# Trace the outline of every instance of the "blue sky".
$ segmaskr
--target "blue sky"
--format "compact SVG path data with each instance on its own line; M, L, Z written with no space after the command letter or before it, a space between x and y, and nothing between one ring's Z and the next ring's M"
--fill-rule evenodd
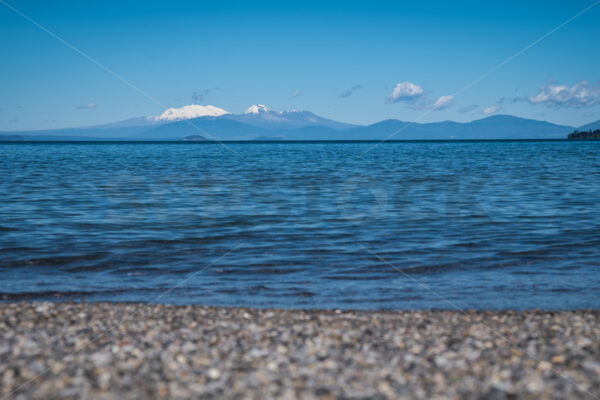
M590 1L514 1L492 2L471 1L385 2L285 2L107 1L6 1L159 101L159 106L0 3L0 50L3 55L0 65L0 130L38 129L92 125L145 115L158 115L167 107L178 107L193 103L218 106L236 114L250 106L260 102L275 110L305 109L335 120L366 124L389 118L425 122L445 120L469 121L497 113L509 114L577 126L600 119L600 3L471 87L452 97L457 91L594 2Z

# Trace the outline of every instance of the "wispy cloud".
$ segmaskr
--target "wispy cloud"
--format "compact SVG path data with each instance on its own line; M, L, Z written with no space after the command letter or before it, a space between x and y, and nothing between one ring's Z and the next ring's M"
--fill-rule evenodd
M496 113L502 110L502 106L505 101L505 97L501 97L494 105L491 105L485 108L480 112L485 115L491 115Z
M433 103L432 108L434 110L440 110L448 108L452 106L454 102L454 95L444 95L446 96L441 96Z
M479 106L479 105L474 104L472 105L466 106L459 109L458 112L462 114L471 112L480 107Z
M194 91L191 97L192 97L192 100L197 103L200 103L204 101L205 97L210 91L210 89L204 89L206 90L198 91Z
M207 95L211 92L213 92L219 89L219 87L215 87L213 88L205 89L198 91L194 91L191 97L194 102L199 103L204 102L205 99Z
M497 113L501 108L501 106L499 105L491 105L493 106L489 106L483 109L482 112L485 115L491 115Z
M202 92L194 92L191 97L192 97L192 100L197 103L203 102L205 97L206 91Z
M299 90L297 90L293 92L290 97L292 99L296 98L302 94L303 93Z
M97 104L93 102L91 102L86 104L78 106L76 108L81 110L88 109L93 109L97 107Z
M591 85L586 81L581 81L572 86L564 85L556 85L550 82L539 88L539 93L534 96L527 96L526 100L533 105L542 104L552 108L570 107L575 108L589 107L600 103L600 84Z
M351 88L345 91L341 94L340 93L339 97L344 98L352 96L356 91L362 89L362 85L356 85Z
M394 103L402 101L411 102L416 100L421 97L424 93L424 89L420 86L410 82L401 82L397 83L392 92L387 98L387 103Z

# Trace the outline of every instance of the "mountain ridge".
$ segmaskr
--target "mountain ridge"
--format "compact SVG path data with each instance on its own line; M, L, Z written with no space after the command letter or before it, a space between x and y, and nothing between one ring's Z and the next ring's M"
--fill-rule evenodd
M169 116L180 115L185 117L173 120L161 119L154 117L137 117L111 123L87 127L29 131L10 131L0 132L1 136L18 135L26 140L180 140L186 137L200 135L209 140L256 140L262 138L277 138L283 140L414 140L516 139L565 139L576 127L554 124L549 122L506 115L495 115L467 122L443 121L429 123L411 122L394 119L387 119L368 125L354 125L321 117L309 111L274 111L261 104L252 106L241 114L234 114L212 106L193 109L202 113L218 111L219 115L204 115L192 118L185 118L186 115L196 115L183 107L188 112L169 111ZM600 120L576 129L594 129Z
M581 126L577 128L580 131L587 131L591 130L593 131L599 129L600 129L600 120L598 120Z

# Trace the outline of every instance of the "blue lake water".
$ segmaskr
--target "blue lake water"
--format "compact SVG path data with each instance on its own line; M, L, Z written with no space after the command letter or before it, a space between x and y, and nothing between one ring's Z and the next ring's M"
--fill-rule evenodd
M321 308L416 309L421 308L534 308L555 309L600 308L600 142L390 142L374 147L374 143L179 143L0 143L0 299L13 301L22 299L134 301L231 306Z

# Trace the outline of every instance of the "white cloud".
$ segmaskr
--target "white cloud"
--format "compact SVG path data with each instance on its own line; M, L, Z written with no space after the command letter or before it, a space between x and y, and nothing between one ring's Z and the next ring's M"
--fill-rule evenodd
M436 100L432 106L432 109L437 110L441 110L449 107L453 104L454 100L454 95L447 95L445 96L441 96Z
M401 82L396 85L392 92L387 98L388 103L394 103L400 101L412 101L418 98L423 95L424 91L422 87L413 83L409 82Z
M170 108L165 111L159 116L150 117L153 121L168 121L183 120L206 116L211 116L215 117L230 113L223 109L209 105L207 106L193 104L191 105L187 105L180 108Z
M294 91L290 97L291 99L292 97L292 99L297 97L301 95L303 93L299 90Z
M97 104L93 102L90 102L90 103L78 106L77 109L93 109L97 107Z
M535 96L528 96L526 99L532 104L544 104L552 108L567 107L579 108L592 106L600 103L600 85L591 85L585 81L581 81L570 87L567 85L555 85L550 82L539 89L539 93Z
M486 115L490 115L494 114L500 110L501 106L499 105L491 105L493 106L489 106L482 110L482 113Z

